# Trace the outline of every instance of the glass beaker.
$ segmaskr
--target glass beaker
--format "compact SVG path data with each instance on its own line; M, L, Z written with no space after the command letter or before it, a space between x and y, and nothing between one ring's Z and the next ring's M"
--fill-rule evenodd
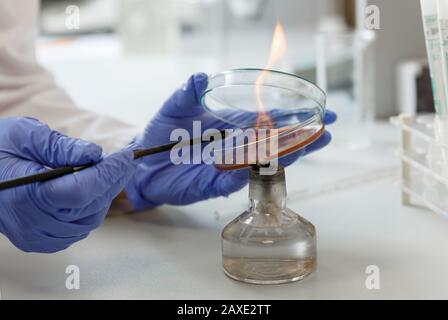
M372 126L375 116L375 32L371 30L352 30L354 31L324 32L318 33L316 37L316 71L317 85L328 93L327 99L333 110L337 112L340 124L344 124L345 128L350 129L343 131L340 140L345 142L345 146L350 150L364 150L372 145Z
M251 169L249 191L249 208L225 227L222 232L222 243L223 267L226 274L233 279L256 284L277 284L295 281L302 279L314 271L316 266L316 238L314 226L309 222L291 210L286 207L286 190L284 169L280 168L275 175L260 175L259 168L255 166Z

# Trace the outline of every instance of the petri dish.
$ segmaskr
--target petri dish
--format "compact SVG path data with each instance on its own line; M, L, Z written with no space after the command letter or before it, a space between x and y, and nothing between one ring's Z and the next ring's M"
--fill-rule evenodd
M232 139L233 143L223 143L222 148L218 151L224 154L242 152L245 157L227 157L234 159L215 165L220 168L229 170L242 168L255 164L263 163L286 155L305 147L319 138L324 132L324 125L323 118L325 111L326 94L317 86L309 81L295 75L279 71L262 69L233 69L210 76L207 87L200 99L204 109L217 119L221 120L230 129L243 129L223 140ZM269 152L264 153L258 152L260 146L264 146ZM238 135L245 135L245 139L238 139ZM247 136L247 130L251 130L252 134ZM276 144L270 144L275 140Z

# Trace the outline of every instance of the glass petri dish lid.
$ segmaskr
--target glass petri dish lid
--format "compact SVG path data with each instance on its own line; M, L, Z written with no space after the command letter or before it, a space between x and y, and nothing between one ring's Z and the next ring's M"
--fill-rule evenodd
M217 119L221 120L229 128L251 129L256 131L251 139L239 139L240 143L228 145L223 143L222 152L228 153L241 151L245 154L244 161L227 161L216 165L223 169L236 169L259 163L263 163L277 157L281 157L305 147L319 138L324 132L323 118L325 110L326 95L321 89L312 83L295 75L273 70L259 69L236 69L222 72L209 77L208 85L201 98L201 103L204 109ZM263 156L248 147L267 143L276 138L276 148ZM269 132L265 135L258 134L263 129Z

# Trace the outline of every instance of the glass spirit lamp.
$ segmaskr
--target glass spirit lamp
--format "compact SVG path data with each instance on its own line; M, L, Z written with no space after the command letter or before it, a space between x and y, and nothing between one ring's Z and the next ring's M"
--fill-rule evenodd
M316 234L314 226L308 221L286 207L286 196L285 171L281 166L272 174L264 174L263 167L267 160L247 157L247 163L225 163L218 166L222 170L232 170L250 167L249 197L249 207L243 213L228 224L222 231L222 252L224 273L231 278L248 283L261 284L278 284L301 280L316 269ZM278 158L303 148L319 138L324 132L323 116L325 111L325 93L312 83L294 75L276 71L259 69L237 69L220 73L210 77L208 87L201 99L203 107L217 118L235 128L258 128L260 123L259 114L269 115L269 128L276 129L276 137L278 141L278 147L274 156ZM233 148L244 148L255 141L246 141L241 145ZM264 103L260 111L260 101Z

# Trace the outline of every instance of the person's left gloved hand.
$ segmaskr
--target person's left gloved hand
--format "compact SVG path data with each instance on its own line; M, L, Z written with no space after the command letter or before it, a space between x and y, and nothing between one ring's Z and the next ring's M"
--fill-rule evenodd
M101 147L89 142L65 136L37 120L29 118L0 118L0 182L44 171L49 167L54 168L69 166L81 166L94 163L96 164L79 172L48 181L30 184L0 191L0 233L5 235L17 248L27 252L51 253L63 250L76 242L86 238L91 231L99 227L108 212L112 201L126 185L135 171L138 161L134 161L134 156L130 147L109 155L103 155Z
M127 196L134 208L138 210L149 208L164 204L184 205L220 196L226 196L244 187L248 182L248 169L229 171L218 170L214 165L200 164L188 164L174 165L170 159L170 153L166 152L147 157L140 163L133 178L126 187ZM185 86L177 90L165 103L161 109L148 125L143 133L134 141L143 147L150 147L170 143L170 136L173 129L183 128L189 131L190 137L194 137L192 133L193 121L200 120L202 131L211 128L221 130L230 126L205 112L199 102L199 98L207 86L207 74L199 73L190 77ZM279 159L280 165L287 166L306 154L318 150L329 143L331 139L330 133L326 131L319 139L305 148ZM336 115L332 112L327 111L324 118L326 124L333 123L336 119Z

